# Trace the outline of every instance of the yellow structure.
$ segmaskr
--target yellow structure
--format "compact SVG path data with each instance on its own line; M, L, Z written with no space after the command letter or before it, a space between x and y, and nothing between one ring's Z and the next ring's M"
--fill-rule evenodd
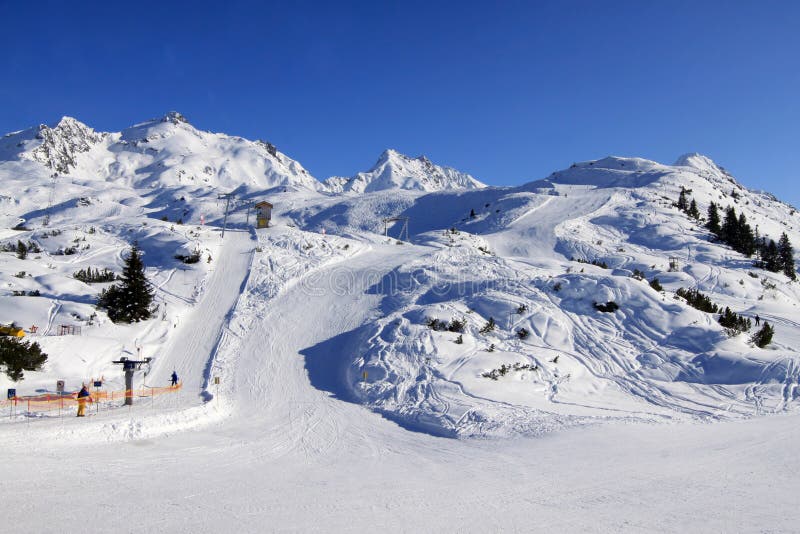
M15 326L0 326L0 335L9 336L20 338L25 336L25 333L23 329Z
M262 201L255 204L257 228L265 228L269 227L273 205L266 201Z

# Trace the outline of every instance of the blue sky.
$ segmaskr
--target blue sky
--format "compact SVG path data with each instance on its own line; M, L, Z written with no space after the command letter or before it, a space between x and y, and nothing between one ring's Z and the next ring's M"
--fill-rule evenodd
M797 206L800 196L794 185L800 159L800 2L649 2L469 2L417 1L311 2L24 2L0 0L0 133L17 130L71 115L99 130L115 131L175 109L183 113L197 128L269 140L320 178L368 169L386 147L461 169L490 184L511 185L543 177L574 162L612 155L640 156L671 164L682 152L703 152L727 168L747 186L769 190Z

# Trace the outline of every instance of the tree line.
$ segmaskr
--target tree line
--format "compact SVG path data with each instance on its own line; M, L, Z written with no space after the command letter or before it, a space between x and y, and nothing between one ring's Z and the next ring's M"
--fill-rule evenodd
M731 206L727 206L721 215L721 207L712 200L707 209L707 218L704 226L714 235L716 239L748 257L757 255L758 259L754 262L754 266L773 272L782 272L793 281L797 278L794 265L793 248L787 234L783 231L777 243L772 239L765 236L758 236L749 223L744 213L737 214L735 208ZM695 198L689 200L691 191L682 187L677 202L675 206L694 220L699 221L700 215Z
M757 254L759 259L755 262L755 266L774 272L782 272L792 280L796 279L792 245L786 233L782 233L777 244L773 239L769 239L765 236L757 236L748 222L744 213L737 214L732 206L725 207L724 217L720 219L719 208L712 200L708 208L708 218L705 226L720 241L730 246L735 250L749 257Z

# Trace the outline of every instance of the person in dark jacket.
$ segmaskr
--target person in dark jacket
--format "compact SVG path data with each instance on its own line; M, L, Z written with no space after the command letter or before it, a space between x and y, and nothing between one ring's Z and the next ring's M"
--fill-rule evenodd
M175 387L178 383L178 376L175 370L172 374L171 377L171 386Z
M80 417L84 417L85 415L86 404L87 400L91 403L92 399L90 393L87 388L85 384L84 384L79 392L77 396L78 407L77 416Z

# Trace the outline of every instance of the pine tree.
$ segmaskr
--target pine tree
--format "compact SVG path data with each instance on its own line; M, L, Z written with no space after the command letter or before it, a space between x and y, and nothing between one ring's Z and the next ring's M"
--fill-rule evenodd
M732 311L729 307L726 307L724 311L720 315L718 320L719 324L728 330L731 335L749 330L752 325L750 319L741 316Z
M771 342L774 335L774 328L765 321L763 327L751 337L751 341L759 347L763 348Z
M695 199L692 199L689 207L687 213L690 217L696 220L699 220L700 216L700 214Z
M16 248L17 257L22 260L26 259L27 255L28 249L24 243L21 241L19 239Z
M487 323L480 329L480 333L484 334L494 330L496 325L496 323L492 316L490 317Z
M714 234L718 236L720 235L721 228L720 223L720 218L717 205L713 202L711 202L708 208L707 214L708 216L708 221L706 224L706 228Z
M655 290L658 291L663 291L663 288L658 278L654 278L653 280L649 282L650 287Z
M768 243L761 248L761 267L772 272L777 272L781 270L781 263L777 245L775 243L771 238Z
M125 261L120 283L111 286L102 293L97 305L107 309L109 318L114 322L123 322L127 323L136 322L150 318L153 313L152 305L153 299L153 292L144 274L144 266L138 246L135 242Z
M733 248L739 252L749 257L752 256L755 251L756 245L755 237L752 229L748 223L744 213L741 213L738 218L737 225L737 236Z
M31 343L11 337L0 336L0 366L5 367L5 372L9 379L16 382L22 380L24 376L24 371L33 371L40 370L43 365L47 360L47 354L43 353L38 343L35 342Z
M793 250L792 246L786 233L784 232L780 237L777 249L783 271L786 276L793 280L797 279L794 266Z
M729 206L726 209L724 221L718 234L720 239L737 251L749 257L756 251L756 246L757 242L753 230L747 222L746 216L742 213L737 217L734 207Z
M686 212L688 208L688 202L686 196L686 191L682 186L679 196L677 204L677 208L682 211Z
M720 229L719 237L724 242L730 245L735 242L736 237L738 233L738 220L734 207L728 206L725 211L724 220Z

